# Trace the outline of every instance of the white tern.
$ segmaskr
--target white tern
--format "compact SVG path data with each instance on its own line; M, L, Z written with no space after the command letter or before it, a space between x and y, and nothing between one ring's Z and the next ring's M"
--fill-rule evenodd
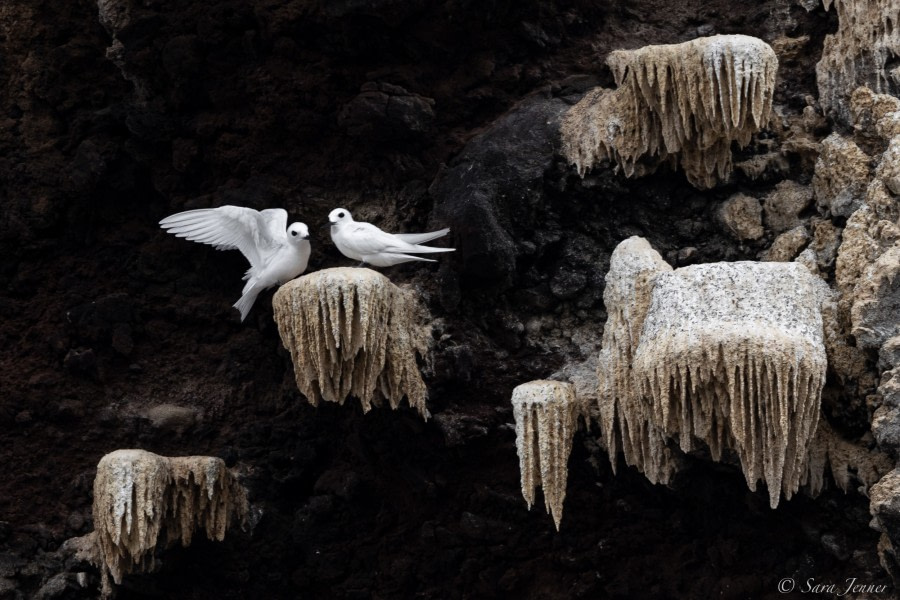
M411 254L449 252L456 249L424 246L419 244L444 236L449 232L448 228L428 233L412 234L390 234L369 223L354 221L349 211L342 208L336 208L328 215L332 241L342 254L349 258L377 267L386 267L410 261L420 261L435 262L434 260L411 255Z
M233 306L240 311L242 321L246 318L258 295L267 288L285 283L306 271L310 252L309 232L306 224L297 221L287 226L288 213L283 209L270 209L259 211L245 207L226 205L218 208L190 210L172 215L160 221L160 226L178 237L214 246L218 250L239 249L251 264L243 278L246 282L241 297Z

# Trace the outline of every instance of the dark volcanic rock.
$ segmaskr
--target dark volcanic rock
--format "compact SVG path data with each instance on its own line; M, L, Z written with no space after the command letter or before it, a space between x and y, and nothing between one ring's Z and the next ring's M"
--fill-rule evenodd
M338 115L338 123L352 136L382 139L420 137L430 130L435 117L433 109L434 100L409 92L401 87L384 83L368 83L363 85L359 95L342 107Z
M543 226L532 218L543 197L544 174L552 164L559 145L558 123L568 105L559 99L537 94L521 102L484 132L470 141L457 159L439 174L429 190L435 202L435 222L451 227L457 250L452 260L458 276L452 277L443 270L445 281L449 278L457 285L502 291L514 284L517 252L513 236L517 229Z

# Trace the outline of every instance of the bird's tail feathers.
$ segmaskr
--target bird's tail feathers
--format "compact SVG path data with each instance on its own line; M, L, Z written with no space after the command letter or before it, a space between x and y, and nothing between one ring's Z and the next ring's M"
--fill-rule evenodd
M404 252L425 253L431 253L450 252L455 251L455 248L446 248L434 247L419 245L413 245L412 249L404 249Z
M426 233L412 234L394 234L394 236L403 241L413 245L420 244L442 237L447 234L450 230L448 227L440 230Z
M389 252L378 253L377 257L364 257L366 263L379 267L385 267L412 261L435 262L435 260L398 252L389 253Z
M232 306L241 313L241 322L243 322L254 304L258 296L262 290L258 288L254 287L255 282L248 282L248 285L244 289L243 294L239 300Z
M248 276L245 278L246 282L242 290L242 294L246 294L256 285L257 281L256 279L252 278Z

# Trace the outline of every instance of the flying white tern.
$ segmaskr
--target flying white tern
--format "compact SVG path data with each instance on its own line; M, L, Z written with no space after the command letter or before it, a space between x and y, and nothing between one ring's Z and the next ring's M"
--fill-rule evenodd
M287 226L288 213L283 209L270 209L259 211L245 207L226 205L218 208L190 210L172 215L160 221L160 226L178 237L214 246L218 250L239 249L251 264L243 278L246 282L241 297L233 306L240 311L242 321L246 318L258 295L267 288L285 283L306 271L310 250L309 233L306 224L297 221Z

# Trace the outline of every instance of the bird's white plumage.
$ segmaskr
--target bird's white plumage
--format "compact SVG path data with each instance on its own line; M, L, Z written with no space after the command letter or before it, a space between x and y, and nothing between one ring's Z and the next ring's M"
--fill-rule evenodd
M421 244L443 236L449 232L449 228L445 228L440 230L428 233L414 234L406 234L400 233L391 235L405 242L412 244Z
M331 237L337 248L347 257L375 266L382 267L391 266L410 261L421 261L434 262L434 260L417 256L413 254L446 252L453 251L453 248L439 248L420 245L423 243L447 235L449 229L417 234L390 234L371 224L354 221L350 213L345 209L339 208L334 210L328 215L331 226Z
M234 306L240 310L242 322L261 291L278 284L283 284L305 271L310 253L309 235L306 224L297 222L287 226L288 213L283 209L268 209L260 211L245 207L227 205L213 209L197 209L174 214L159 221L162 228L179 237L213 246L218 250L237 249L250 261L250 267L243 278L247 280L242 296Z

